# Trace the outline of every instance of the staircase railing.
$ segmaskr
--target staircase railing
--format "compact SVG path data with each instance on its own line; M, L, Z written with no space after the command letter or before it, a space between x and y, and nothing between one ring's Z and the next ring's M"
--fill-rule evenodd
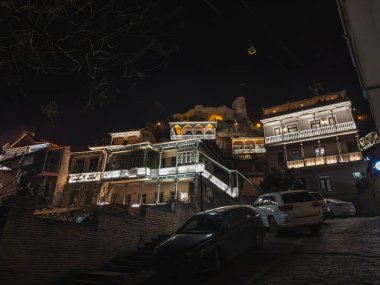
M211 174L228 186L228 188L222 187L218 187L222 190L231 195L233 193L237 193L237 195L235 194L232 196L238 196L241 200L243 192L242 192L244 184L248 185L249 189L254 191L259 194L262 192L260 187L259 187L243 175L240 171L236 170L231 170L219 163L203 152L199 151L200 156L198 161L204 163L204 170Z

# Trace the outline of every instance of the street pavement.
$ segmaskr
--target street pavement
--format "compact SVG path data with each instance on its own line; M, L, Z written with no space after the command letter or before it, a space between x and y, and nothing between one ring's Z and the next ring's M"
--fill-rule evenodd
M214 275L206 274L193 277L187 276L185 271L180 273L181 279L171 282L177 284L237 284L248 285L255 284L270 285L279 284L283 285L336 284L380 284L380 217L354 217L350 218L329 220L325 222L320 234L310 234L308 230L302 229L288 231L283 236L276 238L267 235L263 249L249 251L226 265L221 273ZM143 284L157 284L157 276L153 276Z

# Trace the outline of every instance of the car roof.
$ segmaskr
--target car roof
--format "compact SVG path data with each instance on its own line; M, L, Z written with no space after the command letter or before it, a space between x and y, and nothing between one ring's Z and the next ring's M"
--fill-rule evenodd
M275 195L279 194L292 193L301 193L306 192L310 193L306 190L290 190L286 191L276 192L266 193L260 196L269 195Z
M234 209L243 208L253 208L249 205L233 205L229 206L226 206L212 209L202 212L201 212L196 215L207 214L222 214L226 212L230 211Z

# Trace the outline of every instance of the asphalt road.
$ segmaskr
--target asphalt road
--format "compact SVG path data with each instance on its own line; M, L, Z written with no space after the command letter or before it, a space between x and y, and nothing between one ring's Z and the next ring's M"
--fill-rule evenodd
M177 280L160 280L154 275L143 284L155 284L163 282L170 284L240 284L244 285L257 284L271 285L276 284L287 285L292 284L380 284L380 217L353 217L355 218L337 219L329 220L325 222L320 233L312 235L307 229L292 230L277 238L267 235L262 249L249 251L227 264L221 273L215 274L206 274L193 277L187 276L186 272L180 273L181 278Z

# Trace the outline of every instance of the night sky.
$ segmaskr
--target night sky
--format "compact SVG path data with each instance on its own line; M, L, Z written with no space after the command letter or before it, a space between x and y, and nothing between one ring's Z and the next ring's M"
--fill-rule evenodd
M208 106L230 105L237 96L245 96L249 114L253 120L260 118L262 107L283 103L312 96L308 86L322 81L326 92L345 89L356 107L366 110L366 103L362 94L346 43L342 36L342 28L335 0L317 1L232 1L200 0L183 2L184 11L183 25L170 40L178 46L178 51L171 56L167 65L149 74L135 86L125 85L120 91L120 95L106 106L82 113L77 101L82 92L80 79L71 77L62 86L47 77L45 86L38 85L31 88L27 98L20 99L14 98L3 105L0 115L0 134L2 142L8 138L23 130L35 130L37 134L60 144L88 146L113 131L121 131L143 127L146 121L165 120L170 114L184 112L197 104ZM41 103L46 101L50 97L59 102L60 114L53 126L41 112ZM248 56L247 49L251 40L258 53L253 56ZM1 93L9 92L2 86Z

